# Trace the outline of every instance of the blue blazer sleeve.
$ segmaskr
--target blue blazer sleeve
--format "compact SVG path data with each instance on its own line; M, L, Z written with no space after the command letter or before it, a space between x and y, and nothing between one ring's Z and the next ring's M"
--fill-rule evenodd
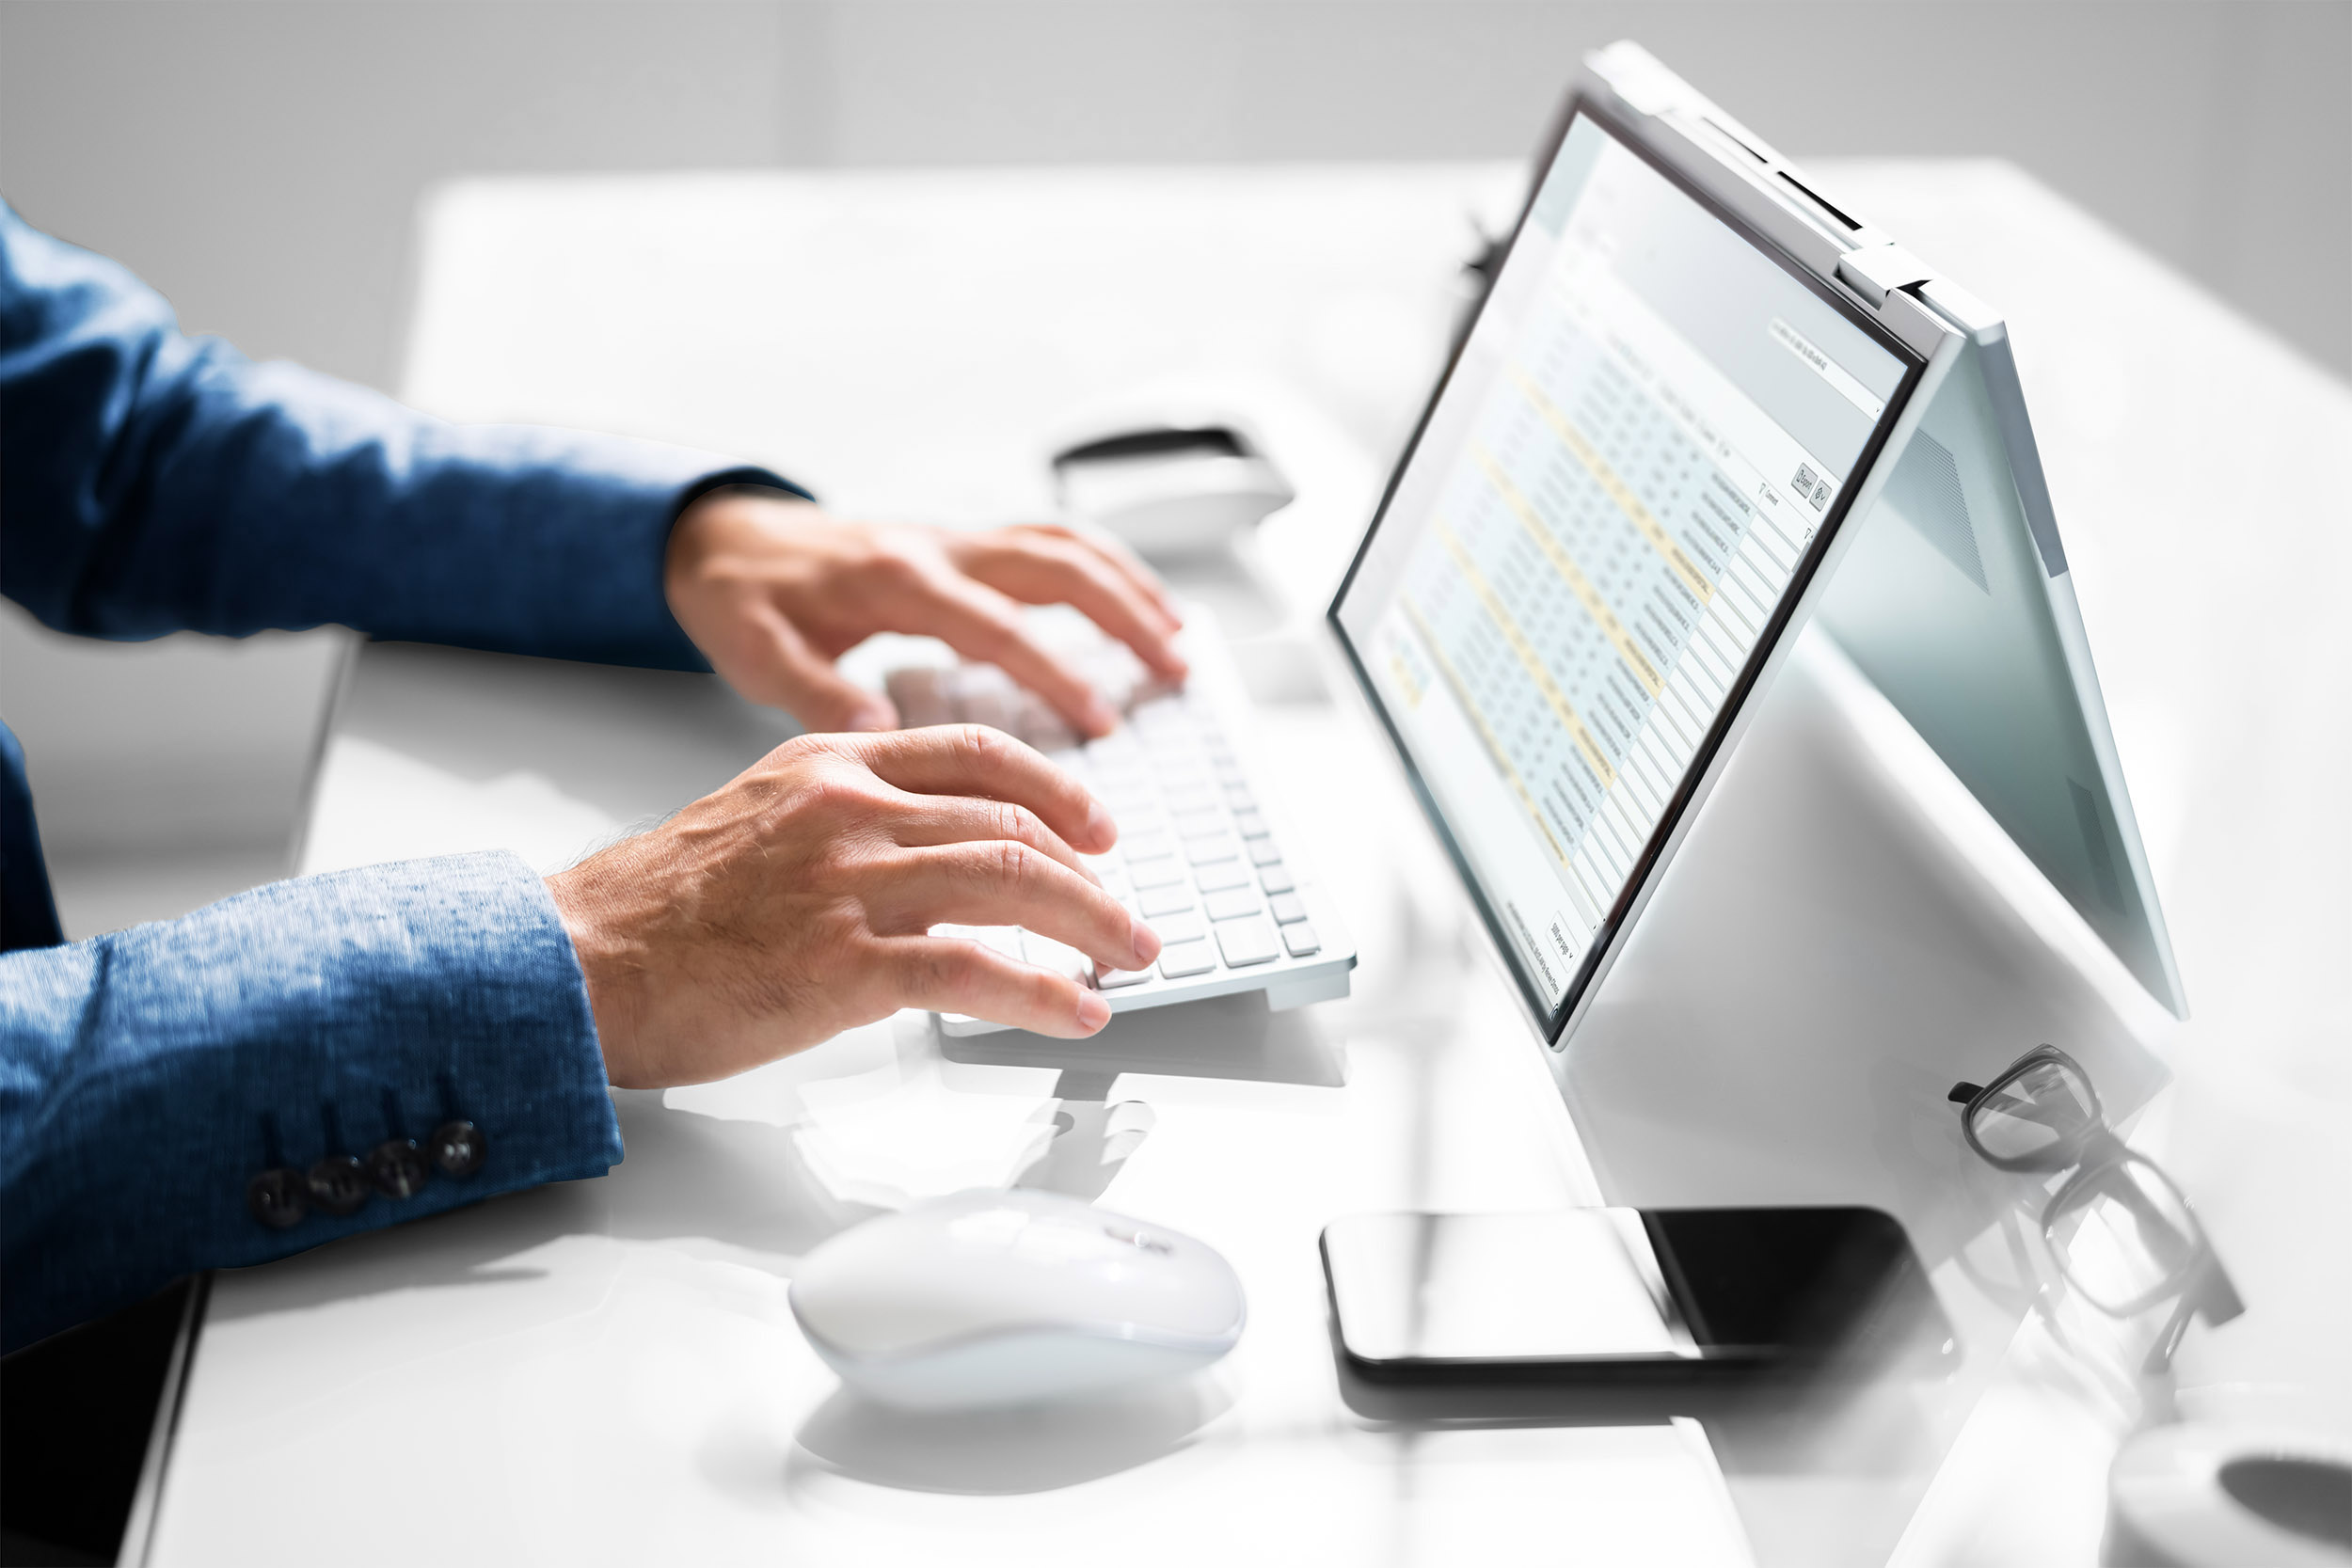
M512 854L489 853L365 868L272 884L183 917L67 945L0 953L0 1337L8 1350L140 1297L193 1269L259 1262L350 1233L550 1180L600 1175L623 1154L583 984L569 940L542 880ZM421 1188L405 1198L369 1187L353 1212L338 1216L306 1192L311 1169L341 1155L367 1157L387 1140L421 1139L460 1118L480 1130L481 1166L462 1179L429 1166ZM282 1229L258 1218L249 1188L273 1171L304 1179L303 1214Z
M375 636L617 663L706 669L665 606L661 565L670 526L685 499L713 484L740 481L798 489L772 473L682 448L529 427L450 425L366 390L284 364L251 364L221 341L183 337L163 299L117 264L38 232L0 202L0 589L54 628L98 637L139 640L183 628L230 635L337 623Z
M281 882L170 922L58 946L12 740L0 748L0 812L9 838L0 958L0 1338L9 1349L135 1299L190 1269L251 1262L510 1188L600 1173L621 1154L583 981L542 881L511 856L465 857ZM737 480L793 488L776 475L683 449L533 429L453 426L293 366L250 364L222 343L182 336L165 302L118 265L37 232L0 203L0 591L62 631L129 640L185 629L230 635L337 622L375 636L611 662L703 668L662 596L662 560L674 516L693 493ZM457 1120L476 1124L487 1155L470 1175L429 1174L414 1193L349 1189L347 1163ZM257 1203L257 1177L278 1197Z

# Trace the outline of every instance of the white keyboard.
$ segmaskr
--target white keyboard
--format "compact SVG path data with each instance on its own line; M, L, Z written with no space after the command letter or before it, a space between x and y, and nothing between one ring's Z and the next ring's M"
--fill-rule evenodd
M1185 639L1195 674L1181 692L1152 681L1129 650L1096 635L1097 647L1062 649L1126 715L1109 736L1081 743L1053 712L991 665L921 667L892 672L885 684L906 724L982 721L1024 738L1085 783L1111 812L1121 834L1112 852L1088 860L1104 886L1160 936L1164 949L1152 969L1096 974L1092 961L1073 948L1015 927L937 927L934 932L983 942L1006 955L1098 985L1115 1012L1262 989L1275 1009L1346 995L1356 954L1341 919L1307 868L1237 737L1242 701L1221 646L1205 637ZM943 1028L950 1035L982 1034L1004 1026L959 1014L942 1014Z

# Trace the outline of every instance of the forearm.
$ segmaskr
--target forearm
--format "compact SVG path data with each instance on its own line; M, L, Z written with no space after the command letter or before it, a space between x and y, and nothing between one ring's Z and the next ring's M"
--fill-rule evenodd
M600 1175L622 1155L587 997L571 945L542 881L512 855L483 853L273 883L184 917L66 946L0 956L0 1323L8 1349L133 1300L189 1270L260 1262L346 1235L551 1180ZM365 1156L388 1139L423 1139L449 1119L470 1120L482 1132L482 1164L462 1179L433 1169L412 1196L369 1193L354 1212L337 1216L316 1202L282 1229L255 1212L252 1179L275 1167L304 1173L331 1155Z
M126 640L187 628L228 635L340 623L373 635L606 661L693 668L702 662L664 603L663 559L671 527L686 496L728 475L787 483L706 452L618 438L516 426L453 426L377 394L284 364L253 365L220 341L183 336L164 301L119 266L33 230L0 203L0 589L54 627Z
M211 411L227 427L202 450L175 453L141 522L143 547L91 580L86 602L103 607L101 635L139 635L178 615L190 629L237 635L258 629L339 623L382 639L429 641L551 657L671 668L706 667L663 599L663 553L682 499L735 467L713 454L620 438L527 427L450 425L289 366L244 367L240 386ZM206 526L222 517L240 520L233 529Z

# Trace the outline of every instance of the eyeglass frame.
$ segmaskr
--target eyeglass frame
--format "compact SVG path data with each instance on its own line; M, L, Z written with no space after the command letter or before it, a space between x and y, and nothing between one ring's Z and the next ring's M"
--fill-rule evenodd
M2060 1271L2085 1300L2109 1317L2125 1320L2175 1294L2180 1300L2145 1359L2144 1370L2153 1375L2166 1370L2192 1318L2201 1315L2216 1327L2239 1316L2245 1307L2185 1195L2160 1164L2129 1148L2109 1124L2090 1074L2068 1053L2045 1042L2023 1054L1987 1084L1956 1083L1947 1100L1962 1105L1963 1135L1975 1154L1998 1169L2026 1172L2074 1171L2044 1206L2041 1220L2043 1239ZM2098 1300L2075 1279L2068 1263L2069 1244L2056 1237L2056 1227L2076 1203L2080 1194L2136 1162L2175 1199L2190 1231L2188 1259L2153 1289L2116 1307ZM1977 1120L1993 1097L2044 1062L2073 1073L2088 1097L2090 1116L2083 1127L2061 1136L2047 1148L2008 1157L1987 1149L1978 1132Z

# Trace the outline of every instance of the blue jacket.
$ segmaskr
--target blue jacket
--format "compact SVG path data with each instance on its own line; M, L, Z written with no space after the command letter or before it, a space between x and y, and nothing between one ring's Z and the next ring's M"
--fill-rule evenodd
M458 856L278 882L175 920L64 945L42 868L20 749L0 726L0 1338L8 1350L136 1299L192 1269L259 1262L337 1237L549 1180L601 1174L623 1154L580 972L543 881L511 854ZM524 427L455 427L290 365L250 363L218 341L183 337L165 301L119 266L36 231L0 202L0 591L54 628L114 640L343 625L375 636L618 663L707 669L666 609L660 570L668 531L685 500L720 483L785 481L701 452Z

